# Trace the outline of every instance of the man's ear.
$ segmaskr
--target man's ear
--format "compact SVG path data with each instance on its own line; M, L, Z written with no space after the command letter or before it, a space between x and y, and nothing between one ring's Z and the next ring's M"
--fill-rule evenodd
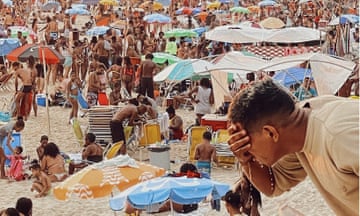
M270 125L264 125L262 129L262 133L267 137L273 140L275 143L278 142L279 138L279 134L277 129L274 126Z

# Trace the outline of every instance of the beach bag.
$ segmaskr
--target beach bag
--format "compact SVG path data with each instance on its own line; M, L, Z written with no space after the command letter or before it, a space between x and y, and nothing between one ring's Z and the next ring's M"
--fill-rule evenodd
M104 43L104 49L108 51L111 50L111 43L110 45L109 41L105 40Z

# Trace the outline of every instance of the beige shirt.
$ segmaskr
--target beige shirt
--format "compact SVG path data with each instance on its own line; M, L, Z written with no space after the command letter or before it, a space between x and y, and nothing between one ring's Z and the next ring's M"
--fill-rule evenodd
M286 155L273 166L273 172L276 184L273 196L279 195L296 185L308 176L312 181L336 215L342 215L346 216L359 215L359 100L327 96L314 98L309 102L312 109L309 119L304 147L302 151L294 154Z

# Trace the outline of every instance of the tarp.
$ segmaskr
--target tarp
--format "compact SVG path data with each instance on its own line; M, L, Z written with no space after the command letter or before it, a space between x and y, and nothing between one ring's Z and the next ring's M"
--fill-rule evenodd
M212 71L211 74L212 85L214 97L215 107L216 109L221 106L221 105L224 101L224 96L226 95L231 97L228 87L227 76L226 77L222 71Z

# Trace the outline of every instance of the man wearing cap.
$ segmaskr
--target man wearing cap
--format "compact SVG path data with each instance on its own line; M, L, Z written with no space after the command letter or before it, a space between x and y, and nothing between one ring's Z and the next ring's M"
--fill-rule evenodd
M48 143L48 136L44 135L42 135L40 141L40 146L36 149L39 159L39 161L41 161L44 155L44 149L45 147Z

